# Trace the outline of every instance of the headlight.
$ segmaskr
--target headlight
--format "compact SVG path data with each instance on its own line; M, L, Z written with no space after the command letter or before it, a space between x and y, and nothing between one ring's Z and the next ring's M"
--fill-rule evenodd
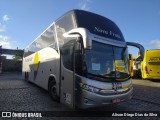
M97 93L101 90L98 88L96 88L92 86L86 84L80 83L80 86L81 88L91 92Z

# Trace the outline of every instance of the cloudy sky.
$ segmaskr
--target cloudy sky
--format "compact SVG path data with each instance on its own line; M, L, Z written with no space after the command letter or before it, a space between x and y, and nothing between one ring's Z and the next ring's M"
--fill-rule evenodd
M14 49L18 48L23 49L31 42L44 30L55 20L66 12L73 9L81 9L93 12L104 16L114 21L120 28L127 42L128 41L132 41L137 42L143 45L147 49L160 49L160 0L119 0L61 0L0 0L0 44L5 48L9 48ZM129 46L129 50L132 54L136 54L136 50Z

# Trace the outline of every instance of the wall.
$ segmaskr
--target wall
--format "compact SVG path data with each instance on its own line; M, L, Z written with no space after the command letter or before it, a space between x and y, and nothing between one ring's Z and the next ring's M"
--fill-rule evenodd
M6 59L6 57L5 56L1 56L2 64L2 72L7 71L22 71L22 60L16 60L18 61L11 59Z

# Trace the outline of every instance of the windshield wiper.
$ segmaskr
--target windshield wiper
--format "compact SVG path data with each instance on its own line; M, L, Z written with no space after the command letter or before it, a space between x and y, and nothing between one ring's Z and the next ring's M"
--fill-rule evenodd
M102 76L102 75L90 73L86 72L87 75L91 75L93 79L94 78L97 77L109 80L115 80L115 76L114 78L112 77ZM93 76L94 76L94 77L93 78Z

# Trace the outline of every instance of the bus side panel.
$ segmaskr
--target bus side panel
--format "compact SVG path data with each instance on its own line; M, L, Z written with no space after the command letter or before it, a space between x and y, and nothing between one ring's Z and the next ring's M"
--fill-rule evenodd
M59 55L56 50L50 47L47 47L43 49L25 58L24 57L23 66L23 75L26 72L28 72L29 76L29 81L36 84L37 85L47 90L48 90L48 80L50 76L50 75L54 75L56 80L57 84L59 84L59 71L60 67L59 62L60 62L59 57L60 59ZM59 90L58 88L57 90Z
M32 69L33 63L33 58L34 54L31 55L23 58L23 62L21 63L23 63L22 68L22 72L23 78L27 77L24 75L27 74L29 82L30 81L32 81L33 80L31 76L34 76L32 75L32 71L33 67Z
M45 48L39 51L38 53L39 57L38 64L37 74L35 70L34 72L34 80L37 85L47 90L48 90L48 82L50 75L54 75L55 77L56 82L58 82L57 84L59 84L59 61L60 61L59 59L59 55L56 50L52 49L54 48L46 47L48 48Z

